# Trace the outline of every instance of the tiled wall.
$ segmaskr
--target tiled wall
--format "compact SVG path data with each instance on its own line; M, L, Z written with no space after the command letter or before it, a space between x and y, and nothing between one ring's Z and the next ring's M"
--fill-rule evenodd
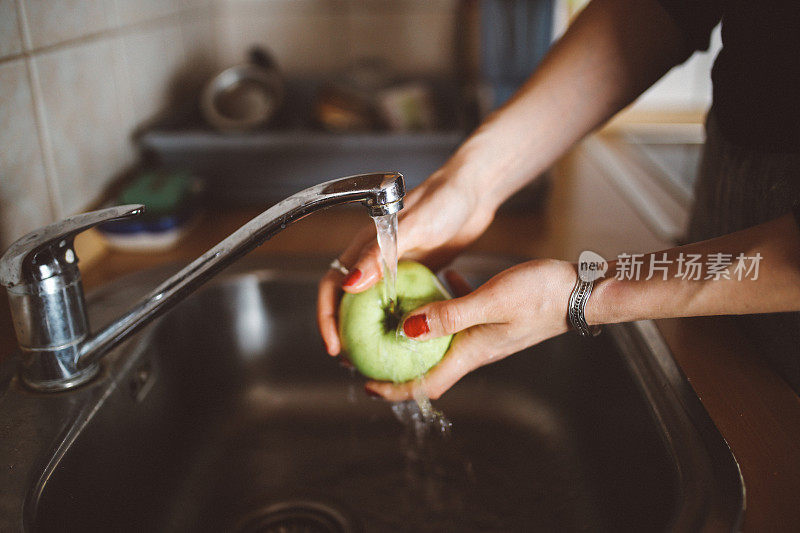
M216 68L213 7L209 0L0 0L0 250L31 229L82 210L98 196L110 180L133 161L136 155L129 137L136 126L168 106L172 96Z
M403 72L447 72L452 66L455 0L0 0L0 250L31 229L77 212L93 202L112 179L134 161L135 153L130 138L135 128L167 106L186 86L200 83L219 66L240 62L251 45L262 44L272 51L283 70L291 76L335 72L360 57L380 57Z
M282 69L290 74L303 75L337 71L358 59L366 57L383 59L392 67L403 73L448 73L453 67L455 16L458 0L219 0L219 53L224 63L240 62L249 46L255 43L266 46L275 56Z
M130 138L136 127L162 110L188 85L200 83L219 66L240 62L251 45L262 44L272 51L283 70L291 76L335 72L360 57L380 57L403 72L446 72L452 68L455 0L0 0L0 250L31 229L77 212L93 202L112 179L134 161L135 153Z
M86 209L113 178L136 158L130 138L135 128L164 109L182 93L199 84L220 67L240 62L252 44L266 45L287 75L315 75L336 72L363 57L378 57L402 73L448 74L452 69L459 0L0 0L0 251L17 238L35 227ZM674 72L636 103L641 106L674 107L707 103L709 93L707 75L713 52Z

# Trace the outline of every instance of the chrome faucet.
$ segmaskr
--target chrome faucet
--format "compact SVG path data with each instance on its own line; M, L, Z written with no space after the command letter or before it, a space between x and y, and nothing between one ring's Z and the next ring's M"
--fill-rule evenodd
M102 222L139 215L145 210L143 205L124 205L74 216L35 231L14 242L0 259L0 282L7 290L16 334L23 356L21 377L29 387L43 391L62 391L84 384L97 374L101 357L122 341L181 300L221 270L294 222L318 210L349 202L361 202L372 217L395 213L403 207L404 183L401 173L387 172L350 176L326 182L304 190L276 204L247 223L153 290L122 316L92 335L89 325L77 257L73 246L74 236Z

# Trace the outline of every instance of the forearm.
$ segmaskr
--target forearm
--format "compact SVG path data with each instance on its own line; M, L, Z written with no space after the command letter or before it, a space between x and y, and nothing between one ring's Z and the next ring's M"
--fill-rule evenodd
M620 271L618 262L609 263L608 277L598 281L584 313L589 324L624 322L633 320L677 317L800 311L800 231L793 216L787 215L778 219L738 232L718 238L643 256L639 279L619 279L614 273ZM730 254L722 257L731 261L727 269L727 276L715 276L703 268L699 281L687 275L686 259L691 255L700 255L705 266L712 254ZM666 272L656 271L648 281L653 258L657 265L666 265ZM746 260L740 271L736 270L739 256L746 258L760 258L760 260ZM755 272L746 270L754 261L758 263L758 272L754 280Z
M496 206L547 168L572 145L629 103L685 56L683 39L669 17L655 0L594 0L574 22L563 37L553 47L534 74L508 103L490 116L462 146L448 164L454 179L463 180L480 192L483 200Z

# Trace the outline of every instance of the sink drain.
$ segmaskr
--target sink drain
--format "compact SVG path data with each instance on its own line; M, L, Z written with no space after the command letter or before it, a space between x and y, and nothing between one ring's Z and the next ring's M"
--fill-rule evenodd
M241 521L236 529L239 533L354 533L361 530L355 524L353 520L337 509L324 503L311 501L288 501L271 505L250 514Z

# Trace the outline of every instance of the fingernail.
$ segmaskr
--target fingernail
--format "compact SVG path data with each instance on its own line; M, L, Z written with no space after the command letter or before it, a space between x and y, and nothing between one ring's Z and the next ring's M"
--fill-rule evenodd
M342 282L342 286L350 286L358 282L362 276L362 272L358 269L355 269L349 273Z
M373 398L380 397L380 395L376 392L373 391L365 386L364 390L366 394Z
M421 314L412 316L406 319L403 325L403 330L406 335L411 338L415 338L430 332L427 322L426 314Z

